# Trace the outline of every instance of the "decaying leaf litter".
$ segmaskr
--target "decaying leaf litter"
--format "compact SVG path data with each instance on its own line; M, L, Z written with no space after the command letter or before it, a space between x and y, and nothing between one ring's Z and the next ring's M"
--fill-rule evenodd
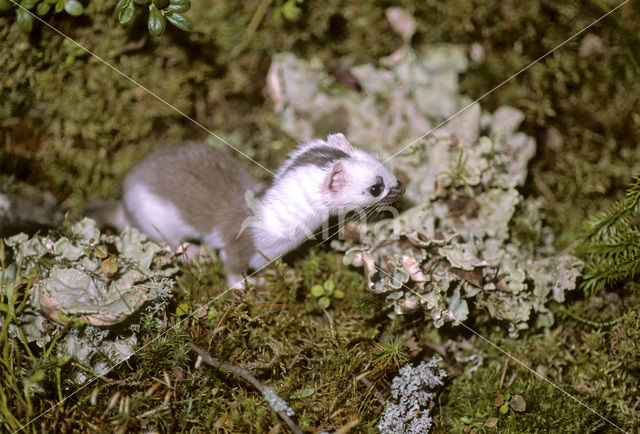
M434 295L433 309L428 313L438 326L445 318L438 314L449 309L461 320L469 313L468 299L476 307L486 307L492 317L505 320L501 323L513 333L526 326L531 312L539 325L549 325L554 318L544 306L552 297L561 302L565 290L572 289L581 264L568 255L558 265L553 262L550 231L544 229L534 200L524 199L517 190L524 180L527 162L533 154L531 139L517 132L519 113L508 108L499 109L492 114L482 113L478 105L468 112L479 119L465 117L467 129L458 132L451 129L420 142L411 154L398 159L398 169L410 175L408 200L399 219L400 225L392 244L376 249L381 233L391 234L391 223L386 222L377 229L365 225L353 228L358 237L332 243L345 252L344 261L364 265L368 288L385 296L386 313L404 314L416 308L415 293L402 291L398 282L409 283L415 292ZM384 132L399 143L407 143L402 134L414 137L412 121L429 127L465 102L456 93L457 74L464 70L464 52L458 48L457 59L463 61L448 70L437 63L437 51L455 51L456 47L437 47L429 54L436 62L429 64L406 45L378 69L370 66L352 68L366 96L358 98L356 91L343 100L327 98L320 107L335 105L338 121L345 122L345 112L350 122L340 125L358 145L358 120L378 119L380 97L384 92L375 93L375 79L386 74L384 79L408 84L409 92L393 97L410 119L383 120L394 127ZM526 226L538 228L537 237L541 245L532 250L530 240L509 240L511 218ZM306 107L325 116L310 123L308 130L315 134L332 125L331 113L323 113L316 107ZM320 62L311 61L315 74L325 81L331 95L331 81ZM306 129L287 131L287 122L300 122L282 112L282 128L294 137ZM418 82L400 81L403 73L393 74L397 65L409 69L409 77L416 76ZM486 217L497 209L504 219L497 225ZM422 81L429 72L442 81L433 86ZM274 67L282 68L279 59L298 60L290 54L275 56ZM385 279L383 273L376 273L371 264L383 265L383 269L394 277ZM381 153L393 151L395 143L377 140L386 147ZM372 87L367 89L368 81L359 74L359 68L371 76ZM362 129L363 137L379 124L372 122ZM83 307L81 311L63 310L63 314L92 314ZM426 162L435 169L415 176ZM507 309L508 315L501 317L511 297L514 309ZM284 97L283 110L296 105ZM30 242L52 246L43 237ZM563 281L557 285L552 273L560 273ZM479 176L479 171L490 168L490 176ZM368 111L360 105L370 95ZM438 92L429 105L429 91ZM483 299L484 290L494 296ZM299 61L301 69L307 68L306 62ZM507 265L503 267L498 258L504 258ZM99 271L109 274L110 266ZM382 107L391 103L382 99ZM455 269L470 272L456 274ZM419 105L414 99L420 94ZM340 110L341 104L349 110Z

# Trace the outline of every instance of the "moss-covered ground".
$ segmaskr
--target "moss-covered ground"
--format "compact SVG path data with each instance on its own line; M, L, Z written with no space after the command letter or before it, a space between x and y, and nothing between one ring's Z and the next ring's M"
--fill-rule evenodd
M614 432L618 431L585 405L628 432L640 431L640 326L637 284L629 283L586 298L577 292L565 305L574 315L558 313L552 328L524 330L516 340L476 309L469 326L581 401L584 406L515 362L478 337L460 326L436 330L420 316L391 320L379 311L380 301L365 292L361 271L345 267L336 253L320 247L286 266L281 264L265 272L266 284L239 297L230 292L212 301L207 312L180 320L224 291L220 266L184 264L178 279L175 301L167 312L166 325L142 321L140 353L107 375L79 391L75 381L84 370L72 362L6 338L12 309L2 307L0 424L11 432L68 396L68 400L40 417L26 430L70 432L140 431L183 432L283 432L286 426L247 382L205 366L196 369L187 342L194 342L220 360L247 368L264 384L273 387L294 408L298 425L305 431L373 432L383 409L374 392L386 393L399 364L439 353L450 376L432 411L435 432ZM115 2L87 2L84 17L55 16L50 23L191 117L270 168L295 144L281 132L263 89L271 54L288 50L306 58L317 55L334 68L338 80L345 65L373 61L392 52L401 42L386 22L385 9L393 3L301 0L298 19L282 19L283 1L212 2L193 1L194 31L188 34L169 27L163 37L149 38L142 18L123 26L110 19ZM132 163L151 149L188 138L206 138L206 131L43 25L36 24L30 36L19 32L12 13L0 13L0 177L5 191L26 183L51 192L74 214L91 198L117 197L119 180ZM633 176L640 172L640 2L634 0L485 98L481 104L490 110L507 103L525 112L524 130L537 138L538 147L524 194L543 197L545 221L555 232L559 251L578 238L585 217L618 199ZM512 1L403 1L399 4L415 16L419 28L412 42L416 46L442 41L482 46L485 57L463 76L462 91L476 99L620 3L601 0L520 2ZM324 311L308 290L330 279L346 294ZM501 410L499 395L523 396L525 411ZM599 36L601 45L579 54L586 33ZM17 287L23 296L30 286L26 280Z

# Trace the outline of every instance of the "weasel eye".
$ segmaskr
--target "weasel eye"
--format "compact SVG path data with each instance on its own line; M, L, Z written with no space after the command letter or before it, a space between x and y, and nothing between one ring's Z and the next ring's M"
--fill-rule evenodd
M369 188L369 191L372 196L377 197L381 194L382 191L384 186L381 184L375 184Z

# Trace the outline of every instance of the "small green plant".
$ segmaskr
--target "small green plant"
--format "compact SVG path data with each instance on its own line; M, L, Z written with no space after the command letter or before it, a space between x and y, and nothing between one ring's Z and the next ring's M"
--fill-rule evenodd
M63 11L74 17L84 14L84 6L77 0L21 0L18 7L18 2L14 2L9 0L0 0L0 12L7 11L14 7L19 30L25 33L30 33L33 27L34 18L33 13L43 17L51 13L56 14L63 12Z
M379 365L384 366L392 366L398 367L408 360L408 354L406 353L404 344L396 337L386 339L379 343L374 344L377 349L376 354L377 356L374 362Z
M113 18L117 21L123 24L130 22L134 15L136 5L143 7L147 5L149 10L148 27L149 34L152 36L159 36L164 32L167 21L179 29L186 31L191 31L193 27L192 22L186 17L183 14L189 10L191 5L189 0L119 0L114 11Z
M164 32L167 21L179 29L186 31L191 31L193 27L192 21L183 14L189 10L191 5L190 0L119 0L116 5L113 16L115 21L125 24L132 20L137 5L143 7L147 6L149 10L149 17L147 22L149 34L153 36L159 36ZM29 33L33 30L34 14L44 18L48 15L65 12L74 17L82 15L85 10L80 0L22 0L18 2L11 0L0 0L0 12L7 11L14 7L19 30L25 33Z
M297 21L300 17L302 13L301 5L303 4L303 0L286 0L281 4L275 7L274 12L274 16L278 19L283 18L288 21L293 22Z
M626 282L637 276L640 271L640 232L637 219L640 211L640 177L636 177L626 192L626 197L605 210L594 215L587 220L583 230L584 234L581 243L577 249L578 256L585 260L585 266L584 279L581 285L586 294L592 294L612 285Z
M329 307L331 303L331 297L338 299L344 298L344 292L339 289L335 289L335 284L332 279L328 279L321 285L314 285L311 289L311 293L314 297L318 298L318 303L321 308L325 309Z

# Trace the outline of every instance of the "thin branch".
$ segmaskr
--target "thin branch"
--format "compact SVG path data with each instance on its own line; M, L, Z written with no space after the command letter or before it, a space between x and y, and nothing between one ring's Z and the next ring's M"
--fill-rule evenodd
M266 401L271 407L289 427L295 434L302 434L303 432L300 427L296 425L290 417L294 413L283 399L279 397L271 387L264 386L248 371L242 367L224 363L212 357L202 349L190 341L188 345L204 362L217 369L240 376L251 384L262 393Z

